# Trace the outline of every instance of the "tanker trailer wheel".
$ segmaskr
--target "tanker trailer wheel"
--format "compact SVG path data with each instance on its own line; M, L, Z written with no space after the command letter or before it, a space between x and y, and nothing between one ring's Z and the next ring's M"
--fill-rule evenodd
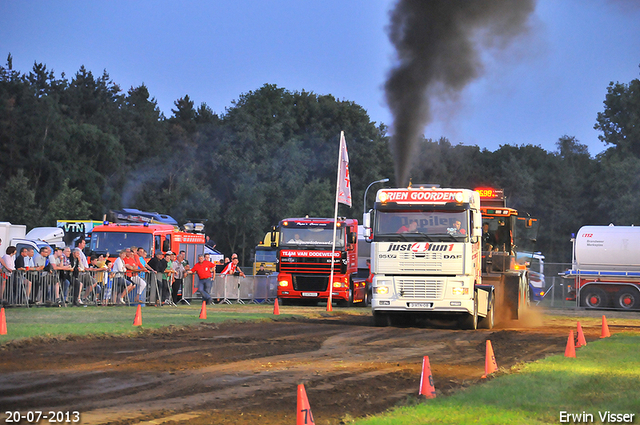
M640 308L640 293L637 289L629 288L625 288L616 293L615 300L616 306L624 310L635 310Z
M608 306L609 300L606 292L600 288L593 286L587 286L581 289L580 296L580 307L597 308L603 308Z

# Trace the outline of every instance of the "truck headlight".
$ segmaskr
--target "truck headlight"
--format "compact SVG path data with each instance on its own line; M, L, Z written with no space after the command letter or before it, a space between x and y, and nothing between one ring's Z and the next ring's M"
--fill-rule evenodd
M457 287L453 287L452 290L452 295L456 296L467 295L469 292L469 288Z
M281 287L285 287L289 285L289 282L285 280L281 280L283 281L279 281L278 284Z
M376 287L372 289L374 290L376 294L381 295L387 295L389 292L389 287L385 286L376 286Z

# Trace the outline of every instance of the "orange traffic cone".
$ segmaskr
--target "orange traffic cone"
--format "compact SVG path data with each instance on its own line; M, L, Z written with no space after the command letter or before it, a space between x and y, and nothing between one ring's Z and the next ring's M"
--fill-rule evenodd
M0 310L0 335L5 335L7 334L7 330L6 321L5 310L3 306Z
M275 300L273 314L275 315L279 315L280 313L278 299L276 298Z
M602 329L600 338L604 338L612 336L610 334L610 333L606 319L605 315L603 315L602 318Z
M582 347L587 345L584 335L582 327L579 321L577 323L577 341L576 348Z
M435 398L436 394L432 375L428 356L424 356L423 361L422 367L422 371L420 383L419 395L423 395L427 399Z
M331 312L333 311L332 306L331 300L328 297L327 301L327 305L326 310L327 312Z
M140 326L142 325L141 312L141 305L139 304L138 303L136 313L134 319L133 326Z
M304 425L315 424L309 403L304 386L303 384L299 384L297 391L297 425Z
M486 347L485 370L485 375L482 376L483 379L498 369L494 354L490 340L486 340Z
M576 356L575 350L574 337L573 330L570 330L570 331L565 351L565 357L570 357L575 358Z
M206 301L203 300L200 314L199 319L207 319L207 314Z

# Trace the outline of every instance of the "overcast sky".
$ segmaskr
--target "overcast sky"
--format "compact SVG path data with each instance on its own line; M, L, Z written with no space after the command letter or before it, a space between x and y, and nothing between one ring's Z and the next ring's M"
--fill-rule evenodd
M27 73L36 61L71 78L82 65L98 76L106 69L113 81L125 89L145 83L168 118L174 101L188 94L198 105L205 101L216 113L223 113L240 94L260 88L266 82L294 91L305 90L355 102L367 110L372 121L392 126L391 116L384 100L383 83L394 61L394 51L388 39L386 29L394 0L326 0L319 2L293 0L145 1L22 1L0 0L0 64L12 53L14 69ZM609 81L626 83L640 76L640 0L538 0L528 37L514 45L500 57L485 55L485 74L466 88L456 104L443 105L435 111L436 120L423 131L427 138L447 137L450 141L494 150L503 144L535 144L553 152L557 139L564 135L574 136L595 155L606 148L593 128L597 113L603 111L603 102Z

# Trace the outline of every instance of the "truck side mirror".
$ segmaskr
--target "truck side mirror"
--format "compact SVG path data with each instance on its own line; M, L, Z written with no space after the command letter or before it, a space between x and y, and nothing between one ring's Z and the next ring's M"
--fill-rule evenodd
M363 214L363 226L368 229L369 228L371 227L371 219L370 212L368 212Z
M472 225L471 236L474 237L481 238L482 236L482 221L480 213L476 211L472 211Z

